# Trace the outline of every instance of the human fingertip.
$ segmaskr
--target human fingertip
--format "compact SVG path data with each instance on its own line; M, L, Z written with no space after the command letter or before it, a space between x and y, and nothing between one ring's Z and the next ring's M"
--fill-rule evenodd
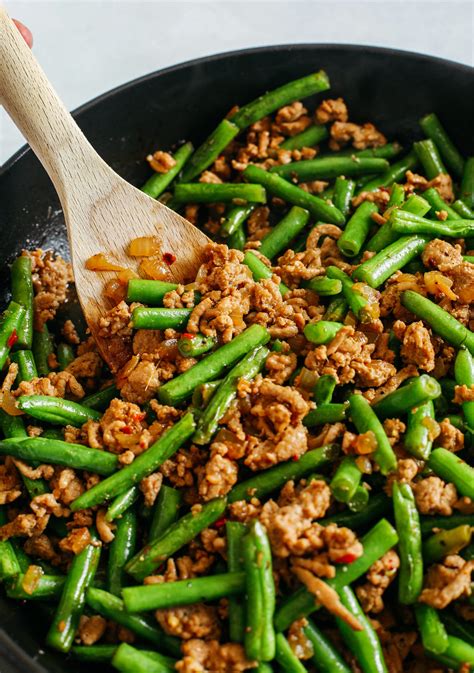
M33 43L33 36L31 32L24 24L19 21L14 19L15 20L13 20L25 41L30 48L32 47Z

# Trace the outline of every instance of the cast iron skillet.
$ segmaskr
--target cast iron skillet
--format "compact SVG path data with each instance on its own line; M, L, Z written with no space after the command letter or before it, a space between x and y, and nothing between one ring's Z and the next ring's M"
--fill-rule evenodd
M153 148L168 148L184 138L199 143L234 104L243 104L267 90L321 68L327 71L331 80L330 97L343 96L348 104L352 121L372 121L390 138L406 144L421 135L416 121L426 112L435 111L442 120L452 138L465 154L474 154L472 123L474 117L473 70L460 64L417 54L373 47L329 45L295 45L266 47L222 54L192 61L146 76L113 90L80 108L75 116L84 133L106 161L126 179L140 186L149 174L143 157ZM64 222L56 194L44 171L31 151L24 147L6 164L0 174L0 301L3 306L8 299L9 275L8 264L23 247L52 248L68 256ZM90 665L81 664L44 650L44 638L49 622L48 615L32 604L23 606L1 598L0 603L0 673L60 673L66 669L71 673L84 672Z

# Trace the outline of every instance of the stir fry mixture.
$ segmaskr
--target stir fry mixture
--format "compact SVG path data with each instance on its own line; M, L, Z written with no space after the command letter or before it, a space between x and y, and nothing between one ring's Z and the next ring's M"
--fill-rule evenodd
M418 673L474 670L474 542L474 331L474 159L460 155L434 113L420 120L420 138L408 152L370 123L354 123L343 99L320 96L330 83L322 71L289 83L230 113L197 151L188 142L172 153L159 150L146 157L154 173L143 188L152 197L162 199L212 236L197 276L174 284L169 273L179 251L161 252L157 240L143 238L130 241L130 269L117 268L104 251L87 262L90 270L110 270L103 297L112 306L100 323L101 337L121 339L127 363L112 373L79 322L66 319L70 266L53 252L25 251L12 264L12 298L0 326L1 407L0 476L0 578L8 598L34 602L45 617L47 646L124 673L236 673L241 672Z

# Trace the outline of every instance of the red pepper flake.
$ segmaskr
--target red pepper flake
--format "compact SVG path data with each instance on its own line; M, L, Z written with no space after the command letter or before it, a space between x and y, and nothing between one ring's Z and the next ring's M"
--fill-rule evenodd
M356 560L357 556L351 553L348 553L342 556L336 561L334 562L341 564L350 564Z
M16 329L14 329L10 335L8 339L7 344L8 348L12 348L14 344L18 341L18 337Z
M162 257L164 262L168 265L172 265L176 260L176 256L173 254L169 252L165 252Z
M140 422L145 419L146 415L146 413L142 412L138 413L136 413L131 416L132 420L135 422Z
M224 526L225 525L227 521L226 517L222 517L216 521L214 525L216 528L220 528Z
M187 339L193 339L195 335L190 333L185 332L185 333L182 334L182 338Z
M130 435L132 434L132 428L129 426L124 426L121 430L121 432L125 434Z
M300 456L295 454L292 458L293 461L295 462L299 461L300 457Z

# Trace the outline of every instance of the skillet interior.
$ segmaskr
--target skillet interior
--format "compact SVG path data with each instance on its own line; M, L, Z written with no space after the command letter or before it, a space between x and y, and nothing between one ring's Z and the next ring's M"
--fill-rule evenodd
M234 104L247 102L267 90L321 68L326 69L331 79L330 97L343 96L348 104L352 121L373 121L388 137L406 144L420 135L417 121L422 114L433 110L438 114L454 141L466 155L474 153L472 122L474 117L473 72L469 67L427 56L378 48L330 45L297 45L268 47L214 56L186 63L142 78L110 92L79 109L75 116L82 129L99 153L120 174L135 185L142 184L149 172L143 157L154 148L167 148L183 138L198 143ZM58 200L46 174L32 152L23 148L5 166L0 175L0 301L2 308L8 299L9 275L8 264L23 247L52 248L68 256L64 224ZM83 672L87 666L43 650L49 617L32 604L23 606L0 597L0 673L60 673L66 669L71 673Z

